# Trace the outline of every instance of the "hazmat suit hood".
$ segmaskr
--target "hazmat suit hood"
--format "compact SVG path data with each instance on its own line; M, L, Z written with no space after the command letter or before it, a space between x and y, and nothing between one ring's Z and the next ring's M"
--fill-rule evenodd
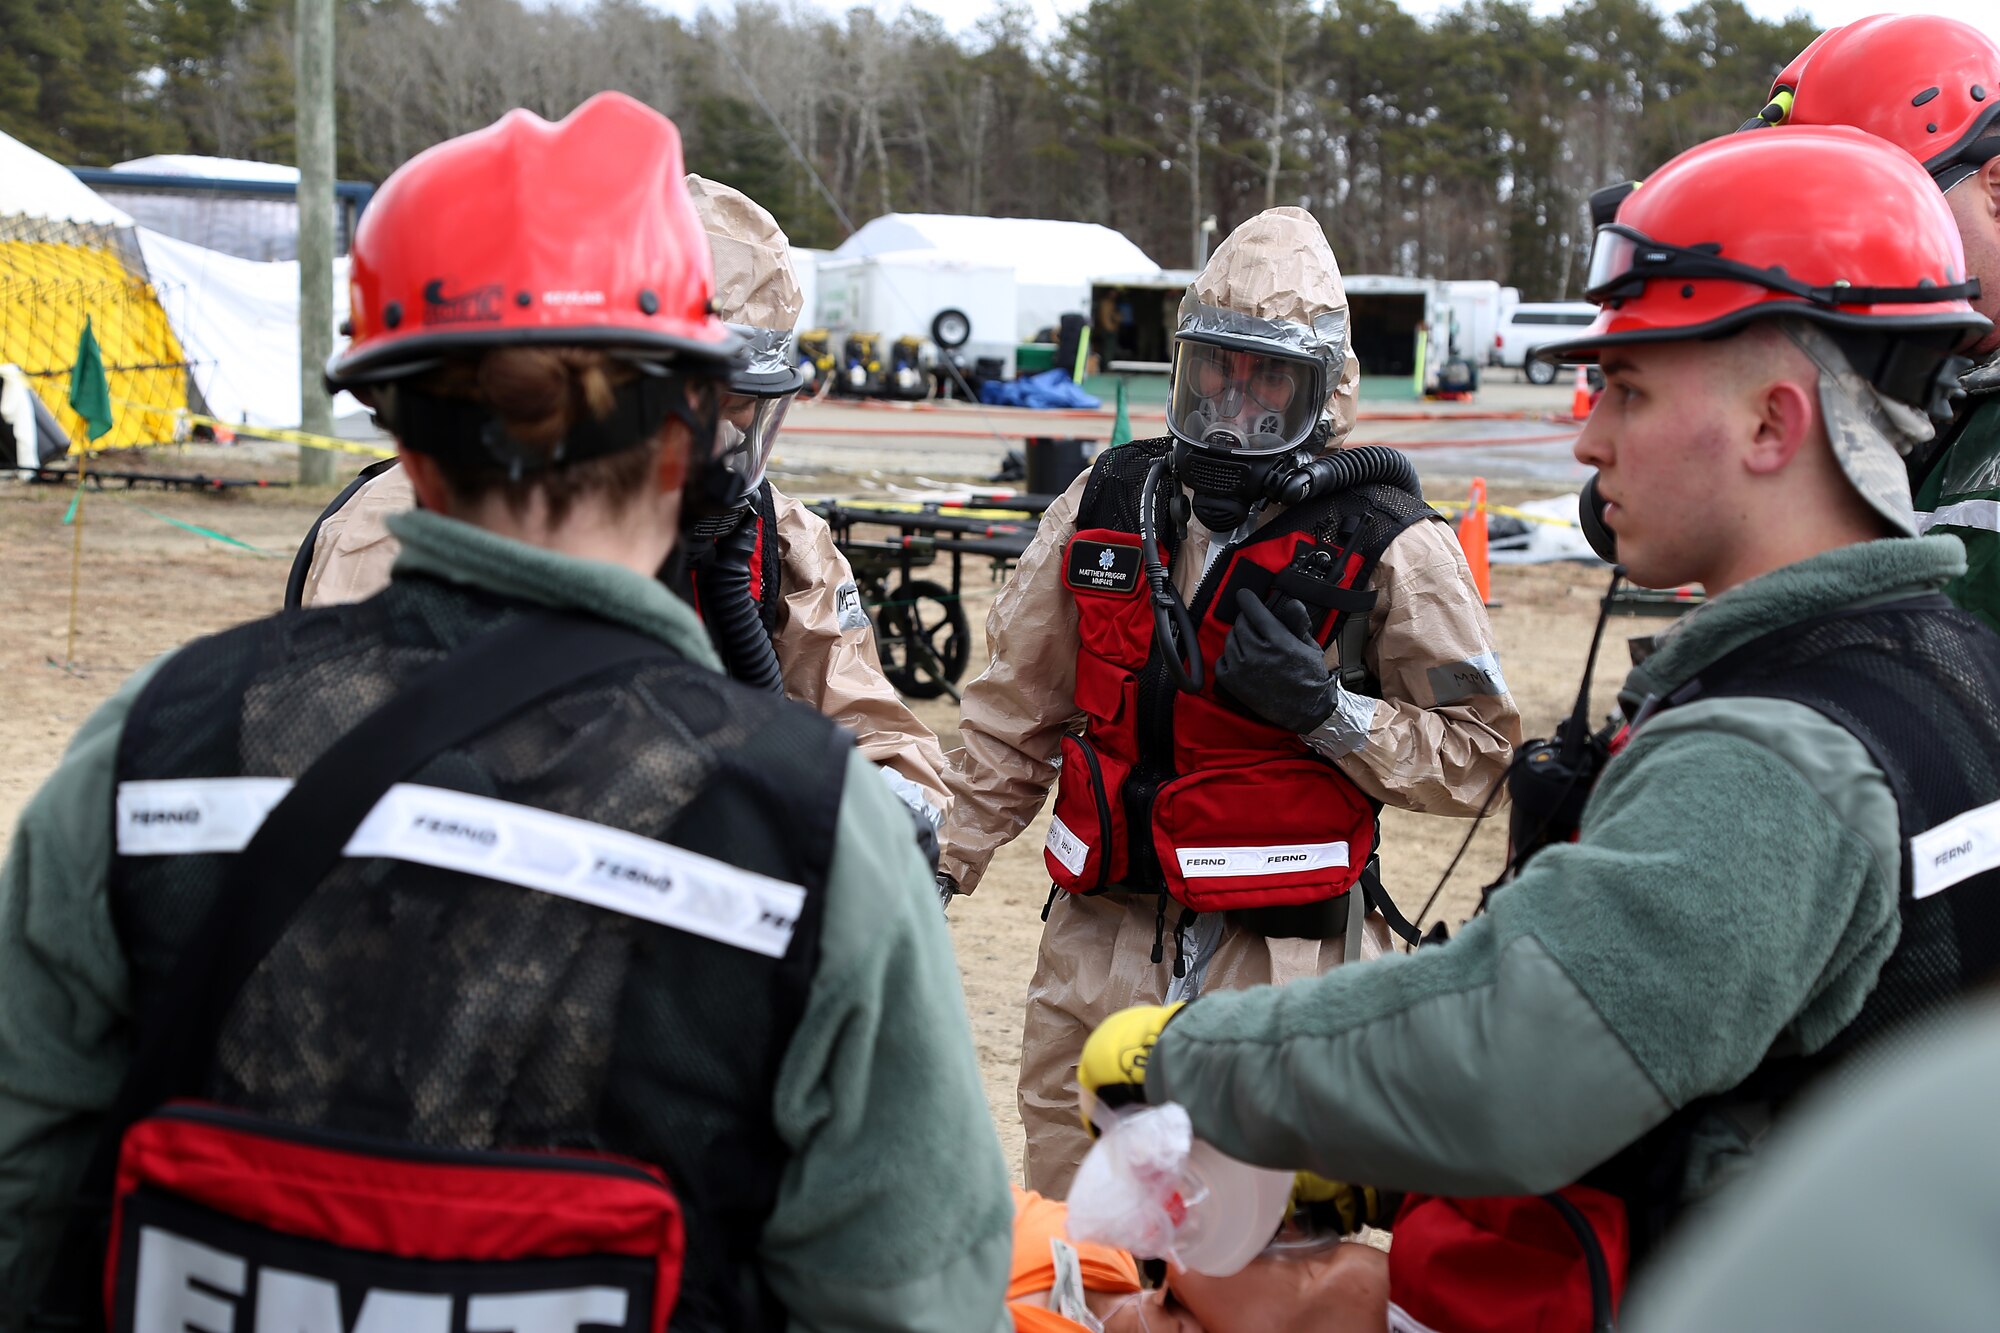
M803 296L790 262L788 240L770 213L738 190L691 173L684 182L709 242L714 269L717 314L745 339L746 357L732 368L723 418L718 428L718 463L737 478L736 492L747 497L760 485L791 398L805 381L790 340L803 306ZM689 525L689 537L702 542L719 534L740 511L733 507L709 523Z
M685 183L709 243L714 265L718 316L725 322L790 333L796 326L803 309L803 294L791 264L788 239L770 212L738 190L690 173Z
M1283 321L1309 331L1333 314L1345 318L1349 306L1338 264L1319 222L1303 208L1288 206L1266 210L1235 228L1215 251L1191 286L1182 307L1185 315L1191 302L1262 320ZM1327 448L1337 448L1354 427L1358 412L1359 365L1348 339L1342 367L1324 410L1332 422Z

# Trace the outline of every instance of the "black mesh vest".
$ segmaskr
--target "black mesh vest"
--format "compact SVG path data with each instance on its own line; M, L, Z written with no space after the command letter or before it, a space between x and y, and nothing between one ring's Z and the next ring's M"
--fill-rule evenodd
M612 1152L662 1166L688 1213L685 1282L673 1330L781 1328L783 1320L754 1263L787 1154L771 1122L774 1083L816 966L822 899L851 741L820 715L676 658L620 668L568 690L426 764L410 781L526 805L645 836L806 888L806 904L785 958L777 959L516 885L393 859L348 859L317 889L237 998L205 1076L208 1098L284 1122L459 1149L561 1147ZM138 699L120 741L118 780L296 775L408 677L516 612L503 596L402 576L369 602L277 615L194 643L171 659ZM111 903L131 969L137 1042L146 1042L149 1003L222 882L225 855L117 857Z
M1962 876L1954 864L1972 855L1969 843L1940 826L2000 801L2000 638L1939 595L1836 613L1757 639L1706 669L1666 701L1666 707L1718 696L1787 699L1814 709L1855 736L1885 775L1897 803L1902 850L1899 939L1858 1015L1826 1047L1806 1055L1772 1056L1737 1090L1691 1103L1592 1177L1625 1197L1632 1212L1635 1246L1656 1240L1679 1213L1690 1140L1706 1117L1749 1102L1781 1108L1834 1063L1872 1059L1872 1039L1954 1000L2000 969L2000 868Z

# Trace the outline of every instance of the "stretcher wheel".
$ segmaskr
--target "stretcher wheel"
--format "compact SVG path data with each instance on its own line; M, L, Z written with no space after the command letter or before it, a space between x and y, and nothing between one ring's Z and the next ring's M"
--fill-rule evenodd
M970 628L960 599L946 588L926 580L912 580L899 585L879 609L876 618L878 654L887 679L905 696L916 699L934 698L948 692L957 696L956 684L964 674L970 655Z

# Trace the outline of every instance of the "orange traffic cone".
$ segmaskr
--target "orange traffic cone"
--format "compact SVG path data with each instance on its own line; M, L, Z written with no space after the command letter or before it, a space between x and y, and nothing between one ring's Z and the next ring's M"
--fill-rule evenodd
M1576 369L1572 405L1572 418L1580 423L1589 417L1591 409L1591 393L1586 368L1580 364Z
M1484 605L1491 607L1498 605L1492 598L1487 525L1487 488L1483 478L1475 478L1472 483L1467 505L1457 525L1456 534L1467 560L1475 586Z

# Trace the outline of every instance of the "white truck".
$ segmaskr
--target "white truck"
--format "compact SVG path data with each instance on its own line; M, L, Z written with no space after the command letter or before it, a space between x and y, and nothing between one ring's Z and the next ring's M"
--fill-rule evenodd
M1593 323L1598 312L1596 306L1588 302L1519 303L1499 326L1495 341L1494 362L1501 366L1523 370L1530 383L1546 386L1556 379L1557 368L1550 363L1528 361L1528 355L1535 347L1575 336L1578 330Z

